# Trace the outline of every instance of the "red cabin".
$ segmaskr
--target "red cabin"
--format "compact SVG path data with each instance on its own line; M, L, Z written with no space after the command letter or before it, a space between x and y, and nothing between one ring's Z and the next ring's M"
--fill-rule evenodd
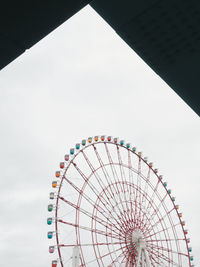
M60 162L60 168L63 169L64 167L64 162Z
M186 229L184 229L184 234L187 235L188 234L188 230Z
M57 178L60 177L60 171L56 171L55 175Z
M52 267L57 267L57 260L53 260L52 263Z
M107 139L109 141L111 141L111 136L108 136Z

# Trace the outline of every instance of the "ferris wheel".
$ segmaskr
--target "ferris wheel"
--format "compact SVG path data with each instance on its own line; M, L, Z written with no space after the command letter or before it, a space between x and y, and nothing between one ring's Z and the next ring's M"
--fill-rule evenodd
M158 175L158 169L153 169L153 163L148 161L147 157L143 157L142 152L136 152L136 148L120 139L107 136L95 136L83 140L75 145L65 156L65 161L60 163L60 170L55 173L56 178L52 181L52 187L55 191L50 192L51 203L47 206L49 213L54 215L48 217L47 222L50 228L47 235L50 240L49 252L53 254L52 267L81 266L98 267L141 267L160 266L164 267L175 266L181 267L192 266L193 258L191 254L192 249L189 245L190 240L187 236L188 232L185 228L185 223L173 196L167 186L167 182L163 179L162 175Z

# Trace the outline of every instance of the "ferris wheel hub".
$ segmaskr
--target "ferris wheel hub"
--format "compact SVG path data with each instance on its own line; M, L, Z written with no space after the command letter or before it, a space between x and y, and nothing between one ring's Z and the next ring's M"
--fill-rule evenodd
M135 229L132 233L132 241L137 248L146 248L146 243L145 239L143 235L140 231L136 230Z

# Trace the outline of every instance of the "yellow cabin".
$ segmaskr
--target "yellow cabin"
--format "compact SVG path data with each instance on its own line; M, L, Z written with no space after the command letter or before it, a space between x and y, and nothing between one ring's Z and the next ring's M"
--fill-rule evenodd
M92 143L92 137L89 137L88 139L88 143Z
M52 187L55 188L57 187L57 181L53 181L52 183Z

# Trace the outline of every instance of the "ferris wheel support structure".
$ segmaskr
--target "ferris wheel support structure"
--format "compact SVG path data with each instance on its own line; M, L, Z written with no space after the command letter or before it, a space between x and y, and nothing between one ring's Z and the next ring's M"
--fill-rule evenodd
M136 267L152 267L148 253L146 247L146 242L145 240L140 233L136 231L132 233L132 242L134 247L136 247L138 258L137 256L137 260ZM79 255L80 251L79 246L74 246L73 250L72 261L72 267L79 267L80 257Z
M146 248L146 242L142 235L138 232L137 231L132 233L132 241L134 245L136 248L138 257L137 258L136 267L151 267L150 259ZM145 264L146 262L146 266Z
M73 250L72 261L72 267L79 267L80 258L79 255L80 251L79 246L74 246Z

